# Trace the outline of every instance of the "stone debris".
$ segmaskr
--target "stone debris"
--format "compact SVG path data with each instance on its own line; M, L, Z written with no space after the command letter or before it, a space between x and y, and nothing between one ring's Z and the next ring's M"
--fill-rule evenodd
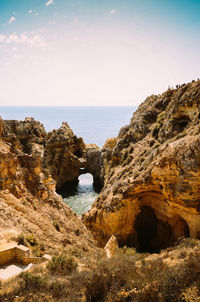
M119 248L117 240L115 236L113 234L111 237L104 248L105 249L107 258L111 258L116 252Z

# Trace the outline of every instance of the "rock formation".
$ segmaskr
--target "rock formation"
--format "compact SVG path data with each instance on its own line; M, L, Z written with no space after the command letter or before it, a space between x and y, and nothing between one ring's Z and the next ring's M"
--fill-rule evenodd
M15 153L23 152L23 164L25 165L25 158L29 159L31 155L31 161L35 160L35 166L44 166L47 173L51 175L56 184L57 191L65 195L75 190L78 183L78 177L83 173L90 173L93 175L94 185L98 188L103 186L102 161L102 154L99 148L95 145L85 145L82 138L77 138L67 123L63 123L61 127L57 130L52 131L47 134L42 124L30 117L22 121L12 120L0 121L0 136L3 135L3 140L6 142L11 144Z
M4 123L2 119L1 118L0 116L0 139L2 137L4 130Z
M67 123L62 123L62 126L58 130L54 130L48 134L45 149L44 159L46 167L50 172L53 178L56 182L57 191L63 195L67 194L71 191L75 190L78 183L78 178L81 174L86 173L91 173L93 176L94 186L100 189L103 185L103 175L101 174L102 164L102 154L100 149L95 145L85 145L82 138L77 138L72 131Z
M45 163L51 174L57 184L57 189L61 191L66 191L71 187L76 186L78 182L78 178L80 174L80 168L84 167L85 163L80 159L83 152L85 145L82 138L77 138L72 131L67 123L62 123L62 126L58 130L54 130L48 134L48 138L46 143L45 152Z
M28 118L27 118L23 121L12 120L8 120L4 121L4 133L3 138L5 142L11 143L13 148L20 150L27 154L38 153L42 158L44 151L45 143L47 138L47 134L43 126L40 122L34 120L34 119L30 117Z
M90 211L83 216L84 223L92 232L100 246L104 246L113 233L121 246L125 245L137 247L139 251L158 251L172 244L181 237L200 237L200 231L200 81L194 82L184 85L177 89L169 89L161 95L152 95L145 100L134 114L128 126L123 127L120 131L115 144L108 145L103 159L105 175L105 183L101 193Z
M115 236L113 234L111 237L104 248L104 249L106 252L107 259L108 258L110 258L115 255L119 248L117 240Z
M0 240L11 239L21 233L34 235L44 247L45 251L54 251L55 247L59 250L66 246L80 245L80 246L94 249L94 241L80 220L62 200L62 198L55 191L56 183L49 172L44 166L43 159L43 152L45 147L47 135L42 125L32 119L27 119L23 122L13 121L7 121L3 122L0 118L0 135L4 135L0 139L0 227L1 229Z
M85 172L85 173L89 173L93 175L93 179L94 189L95 187L97 191L101 189L103 186L104 181L103 164L103 154L99 147L93 144L87 144L85 149L84 152L84 156L86 161Z

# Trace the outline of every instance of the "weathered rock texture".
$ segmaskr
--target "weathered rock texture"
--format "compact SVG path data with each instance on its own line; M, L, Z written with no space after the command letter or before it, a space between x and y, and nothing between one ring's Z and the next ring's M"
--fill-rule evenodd
M102 163L102 152L97 146L93 144L89 145L85 145L82 138L78 138L72 131L67 123L62 123L62 126L57 130L53 130L52 132L48 133L48 137L46 143L44 157L45 164L47 168L50 172L53 178L56 182L56 186L58 191L64 195L69 192L69 189L73 191L76 187L78 183L78 178L81 174L88 173L93 175L94 186L101 188L103 186Z
M104 249L106 252L107 259L108 258L110 258L116 254L119 248L117 240L115 236L113 234L111 237L104 248Z
M2 137L4 130L4 123L1 117L0 118L0 137Z
M54 130L48 134L48 137L45 150L45 162L46 166L49 170L52 176L55 180L57 184L57 188L60 189L66 187L66 190L70 186L78 183L78 178L80 174L80 169L85 163L78 159L82 157L81 156L85 147L85 145L82 138L77 138L72 131L67 123L62 123L62 126L58 130Z
M104 180L103 161L103 152L96 145L92 144L87 144L84 153L85 161L86 159L85 173L89 173L93 175L93 179L94 187L98 190L102 188L103 186Z
M4 133L3 137L4 141L5 141L12 144L12 147L27 154L38 153L42 158L44 151L45 143L47 138L47 134L43 126L40 122L34 120L33 118L29 117L30 118L27 118L23 121L11 120L5 120L4 123Z
M77 245L93 249L94 247L94 241L80 220L62 200L62 199L55 191L56 182L52 177L48 169L44 168L43 157L43 153L46 142L46 133L42 125L32 119L27 119L23 122L13 121L4 121L0 120L0 134L4 136L0 140L0 227L1 231L0 236L0 240L7 239L11 240L11 238L20 233L28 234L32 234L43 244L45 251L55 251L55 247L59 250L66 246Z
M82 216L86 226L90 229L102 247L113 233L117 238L120 245L136 246L140 251L156 251L172 244L180 237L186 236L199 237L200 233L200 81L184 85L177 89L169 89L161 95L152 95L145 100L134 114L129 125L120 130L116 143L110 147L104 155L105 185L99 197L93 206L90 212Z

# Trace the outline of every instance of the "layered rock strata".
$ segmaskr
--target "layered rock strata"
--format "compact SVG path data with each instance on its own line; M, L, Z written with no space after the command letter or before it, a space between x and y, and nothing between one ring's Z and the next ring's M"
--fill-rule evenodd
M175 89L169 89L161 95L152 95L145 100L134 114L129 124L121 129L115 143L108 145L103 159L105 175L105 183L101 193L90 211L83 216L84 223L92 232L100 246L104 246L111 235L115 235L120 245L136 246L139 251L157 251L174 243L178 238L190 236L199 238L200 234L200 81L193 82Z

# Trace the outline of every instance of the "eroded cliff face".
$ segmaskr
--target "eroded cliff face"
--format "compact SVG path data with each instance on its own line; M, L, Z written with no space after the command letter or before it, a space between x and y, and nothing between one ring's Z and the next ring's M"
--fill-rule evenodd
M113 233L117 238L120 245L136 246L140 251L157 251L172 244L179 238L185 236L200 237L200 231L200 80L180 87L174 90L168 90L161 95L149 97L142 103L134 114L129 125L120 130L116 144L109 146L104 156L105 184L100 195L90 211L83 216L83 221L92 232L100 245L103 247Z
M44 149L47 137L47 134L42 124L34 119L34 118L29 117L24 120L25 121L11 120L5 120L4 123L4 129L3 140L8 143L11 143L13 148L14 148L27 154L31 154L36 153L42 157L43 157Z
M2 119L1 118L0 116L0 139L2 137L4 130L4 123Z
M44 247L44 252L54 252L55 248L61 251L64 247L71 246L82 246L80 248L95 249L95 245L91 236L75 213L63 202L61 197L55 191L56 183L49 172L44 166L43 159L44 150L46 142L46 133L42 125L32 119L27 119L23 122L13 121L5 121L5 124L0 118L0 134L3 135L0 139L0 230L0 240L11 240L21 233L28 234L32 234L41 242Z
M55 180L57 184L57 189L63 191L65 188L67 191L70 186L77 185L80 172L80 168L84 167L85 162L81 161L80 159L82 155L85 145L82 138L77 138L72 131L67 123L62 123L62 126L58 130L54 130L48 134L48 138L46 143L45 154L45 164L47 168L50 172L52 176Z

